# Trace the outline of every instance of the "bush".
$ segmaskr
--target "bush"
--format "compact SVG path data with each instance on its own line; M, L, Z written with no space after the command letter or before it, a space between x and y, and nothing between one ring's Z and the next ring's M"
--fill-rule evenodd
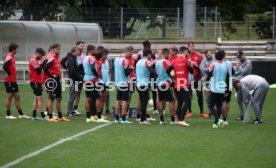
M272 38L272 15L268 14L261 14L263 15L259 15L255 23L252 27L253 28L254 28L259 37L259 38L264 39Z

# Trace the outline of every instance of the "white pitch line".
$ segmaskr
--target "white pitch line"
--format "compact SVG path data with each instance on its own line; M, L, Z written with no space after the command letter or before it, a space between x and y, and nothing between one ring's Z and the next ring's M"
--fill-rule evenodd
M87 130L76 134L67 138L63 139L60 140L54 143L48 145L36 151L32 152L17 159L13 161L2 166L0 167L3 168L7 168L11 166L13 166L23 161L40 154L50 149L66 142L74 139L75 138L79 137L88 133L95 131L99 129L107 126L111 124L112 123L106 123L93 128Z

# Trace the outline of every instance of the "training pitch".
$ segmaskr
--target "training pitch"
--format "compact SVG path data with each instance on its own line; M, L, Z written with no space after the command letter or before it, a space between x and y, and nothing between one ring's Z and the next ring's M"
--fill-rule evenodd
M263 111L263 124L257 125L243 123L234 119L239 115L236 99L232 93L232 99L229 120L230 124L221 129L212 129L213 118L200 118L198 108L196 95L194 95L193 104L193 110L194 116L186 120L192 127L180 127L176 125L159 125L159 117L156 115L150 115L158 120L150 125L140 125L132 119L134 123L128 125L112 124L85 123L85 116L69 117L72 122L64 123L50 123L46 121L35 121L23 119L11 120L5 120L5 90L2 82L0 84L0 103L1 107L0 124L0 166L23 167L70 167L123 168L127 167L132 168L136 167L141 168L149 167L156 168L196 167L209 168L219 167L228 168L241 167L272 168L276 167L276 110L275 105L276 89L269 89ZM19 87L21 98L21 105L24 113L31 117L33 96L30 86L22 83ZM68 89L63 94L62 109L64 115L66 111ZM78 111L84 114L84 101L85 95L83 91ZM111 93L110 106L113 107L115 103L115 93ZM135 93L132 99L131 107L135 107L137 103L137 97ZM19 116L12 102L12 115ZM165 119L169 121L168 105ZM148 106L148 113L152 114L152 106ZM250 120L254 119L255 115L252 112ZM206 102L203 110L207 111ZM109 116L109 120L115 120ZM46 103L45 95L44 104Z

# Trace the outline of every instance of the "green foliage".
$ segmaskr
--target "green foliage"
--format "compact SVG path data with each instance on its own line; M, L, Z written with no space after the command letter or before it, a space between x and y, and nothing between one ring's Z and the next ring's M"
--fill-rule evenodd
M264 15L258 15L257 19L254 25L252 26L261 39L265 39L273 37L272 36L272 15L266 14L262 14Z
M140 21L149 28L159 28L162 32L162 37L166 37L165 32L166 34L168 25L177 27L176 22L176 8L180 8L180 20L182 20L182 14L183 0L161 0L157 1L141 0L20 0L0 0L0 19L2 20L14 15L14 10L19 9L23 9L23 16L20 20L30 20L32 19L38 21L42 20L51 21L56 21L95 22L99 23L103 30L104 36L111 38L116 38L120 37L121 24L120 21L120 10L122 6L124 8L123 29L123 37L127 36L136 31L134 27L138 20ZM204 27L204 11L202 7L207 6L212 11L208 11L207 20L212 20L214 23L215 17L214 7L218 7L218 22L220 22L222 26L222 33L224 38L228 39L232 36L238 34L237 27L246 24L245 19L245 15L249 13L263 13L269 11L271 11L273 6L276 6L276 0L253 0L255 1L247 0L197 0L197 20L200 26ZM262 22L264 23L258 22L259 21L269 21L270 17L266 16L260 16L253 28L256 30L260 38L271 38L270 33L270 23ZM164 18L161 24L160 20L160 16Z
M205 7L203 6L212 7L218 7L218 20L221 22L223 34L225 39L226 38L229 39L230 38L227 34L227 33L232 34L237 32L237 29L233 22L234 21L244 21L245 9L246 4L246 0L233 0L229 1L215 0L200 0L196 2L198 2L198 6ZM196 20L201 21L201 25L203 26L204 17L202 17L202 10L200 16L198 12L198 16ZM211 16L213 20L214 22L214 16ZM212 14L212 13L213 12L209 13Z
M10 17L15 15L14 10L20 9L19 8L19 4L17 0L1 0L0 3L0 20L5 20Z

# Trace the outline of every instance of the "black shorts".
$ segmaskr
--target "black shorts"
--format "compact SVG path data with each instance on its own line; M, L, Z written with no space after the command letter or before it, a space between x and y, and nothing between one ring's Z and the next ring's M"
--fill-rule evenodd
M78 85L78 89L81 90L83 89L83 82L81 81L79 81Z
M85 89L86 97L92 97L97 99L98 97L99 99L99 90L98 92L97 87L95 83L86 83L85 85Z
M105 91L109 89L109 85L105 84L103 86L104 89L102 90Z
M203 88L202 84L203 86L203 82L199 80L200 81L193 81L194 87L194 89L198 92L202 92ZM191 84L192 84L192 83L191 82Z
M219 93L215 93L211 92L210 95L210 101L209 108L212 107L216 106L217 110L221 110L221 108L224 98L224 94Z
M228 95L229 96L224 97L224 101L228 103L231 102L231 98L232 92L230 91Z
M62 98L62 89L60 80L57 78L49 78L44 84L47 91L49 95L49 97L52 101L53 100L57 98Z
M154 80L154 83L150 83L149 87L150 85L150 89L152 92L156 92L157 91L157 87L156 80Z
M31 82L30 85L33 91L33 94L37 96L42 96L42 89L43 91L42 87L42 83L36 82Z
M127 87L117 87L117 101L129 101L130 99L130 95L129 88Z
M131 93L135 93L136 83L136 79L133 79L132 81L131 79L129 91Z
M6 93L15 93L19 92L18 86L16 82L4 82L5 87L6 89Z
M158 93L159 101L165 101L170 102L174 101L173 92L173 88L171 86L167 86L167 89L166 86L158 86Z

